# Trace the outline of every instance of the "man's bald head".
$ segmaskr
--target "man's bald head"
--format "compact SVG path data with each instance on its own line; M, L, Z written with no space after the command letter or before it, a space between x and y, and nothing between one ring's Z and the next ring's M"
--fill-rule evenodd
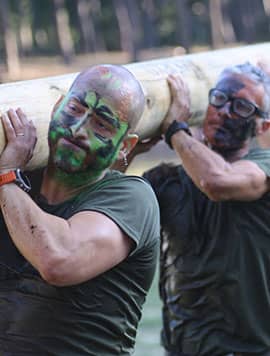
M96 65L85 70L78 75L71 88L72 91L77 91L86 93L90 91L96 93L98 97L102 97L108 104L116 108L117 114L121 120L128 122L130 131L134 131L135 128L143 112L145 100L143 91L141 85L132 73L122 66L114 65Z

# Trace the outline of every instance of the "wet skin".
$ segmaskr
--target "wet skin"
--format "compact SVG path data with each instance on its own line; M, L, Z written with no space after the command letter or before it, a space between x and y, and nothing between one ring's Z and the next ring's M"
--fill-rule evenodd
M248 138L254 136L256 124L256 114L248 118L243 118L231 112L230 109L231 101L228 101L222 108L216 108L210 105L208 107L206 116L203 127L205 136L207 140L211 145L213 149L223 154L240 149ZM216 88L226 93L230 97L235 97L245 99L257 105L259 108L263 109L264 90L262 85L258 85L250 79L243 75L228 73L223 76L216 86Z
M60 105L54 114L50 124L49 131L50 161L57 170L57 177L63 182L73 186L78 186L85 183L94 181L100 177L105 169L109 167L115 160L119 153L121 143L128 129L128 123L117 116L115 108L107 103L106 100L93 91L84 92L74 89L69 92Z

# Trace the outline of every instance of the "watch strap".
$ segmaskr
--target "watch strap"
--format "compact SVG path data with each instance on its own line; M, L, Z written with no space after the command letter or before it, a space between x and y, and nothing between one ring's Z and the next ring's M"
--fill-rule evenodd
M171 139L174 134L179 131L185 131L188 135L192 136L192 134L189 128L189 125L185 122L179 122L175 120L169 125L169 126L165 134L165 141L169 146L172 150L173 148L171 143Z
M14 182L16 179L16 172L14 171L8 171L10 172L0 174L0 186L1 186L8 183Z
M28 178L22 173L20 169L16 169L5 173L0 174L0 186L2 186L2 185L14 182L17 185L23 190L28 193L31 189L31 184Z

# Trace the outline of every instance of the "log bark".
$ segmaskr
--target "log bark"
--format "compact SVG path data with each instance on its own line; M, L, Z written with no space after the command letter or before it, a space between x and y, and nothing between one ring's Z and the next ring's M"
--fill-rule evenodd
M161 124L166 114L170 104L170 95L166 78L169 73L180 73L187 84L191 94L191 106L192 116L190 120L191 125L201 125L207 105L208 91L214 84L218 75L225 67L249 61L254 64L261 61L270 63L270 43L261 44L187 55L129 64L125 65L136 77L140 82L146 95L146 103L144 112L137 128L137 132L141 139L152 137L158 133ZM10 108L21 107L34 122L37 128L38 140L34 155L27 168L32 169L41 167L46 164L48 155L47 132L52 108L59 96L67 91L77 74L73 73L65 75L11 83L0 85L0 114ZM0 153L5 145L3 130L0 126Z

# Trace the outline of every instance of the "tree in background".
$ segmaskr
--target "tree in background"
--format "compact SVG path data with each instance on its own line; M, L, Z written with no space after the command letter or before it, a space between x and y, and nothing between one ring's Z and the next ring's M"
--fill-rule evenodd
M218 48L239 42L243 44L266 41L269 37L270 0L120 0L0 0L0 16L1 20L0 45L0 53L8 71L15 73L19 71L20 65L19 59L24 56L49 55L60 55L65 63L70 64L77 54L86 53L94 53L100 51L124 51L129 54L129 61L139 60L142 49L147 49L166 46L176 47L181 46L185 52L192 52L195 47Z
M9 0L0 0L0 18L2 37L5 56L4 56L7 69L8 73L11 78L18 76L20 70L20 66L18 50L17 41L15 32L14 27L11 22L11 12L9 6Z
M74 51L73 42L70 29L69 22L69 17L64 0L53 0L54 2L55 15L56 25L56 30L59 43L62 55L63 58L65 63L68 64L72 61L72 57L74 56Z

